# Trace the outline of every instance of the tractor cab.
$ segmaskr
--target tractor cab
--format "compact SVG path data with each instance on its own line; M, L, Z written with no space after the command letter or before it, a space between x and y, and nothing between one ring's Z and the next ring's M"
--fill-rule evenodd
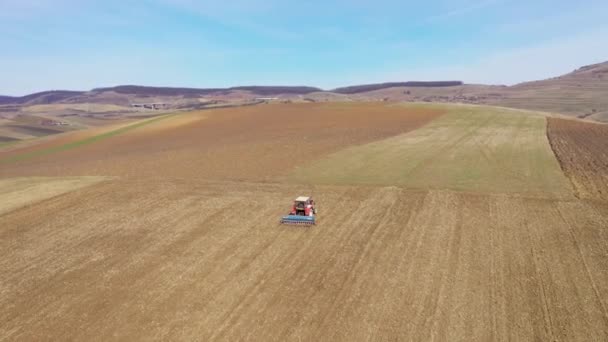
M310 216L314 215L314 204L313 200L309 197L299 196L301 197L296 198L292 209L291 215L306 216Z

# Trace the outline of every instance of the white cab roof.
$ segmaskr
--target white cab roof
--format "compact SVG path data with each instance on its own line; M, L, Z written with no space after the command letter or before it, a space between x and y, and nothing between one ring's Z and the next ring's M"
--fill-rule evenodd
M310 198L311 197L301 196L299 198L298 196L295 200L295 201L300 202L305 202L309 200Z

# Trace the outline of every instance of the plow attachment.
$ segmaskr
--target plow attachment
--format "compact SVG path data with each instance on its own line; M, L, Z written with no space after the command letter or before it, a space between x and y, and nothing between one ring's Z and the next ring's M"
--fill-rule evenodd
M315 225L315 218L316 217L312 216L289 215L285 216L281 219L281 224L296 225Z

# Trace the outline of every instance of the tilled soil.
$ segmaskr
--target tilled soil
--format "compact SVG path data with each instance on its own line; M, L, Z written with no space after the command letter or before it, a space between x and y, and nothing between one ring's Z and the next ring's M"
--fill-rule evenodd
M22 178L18 178L0 179L0 215L40 201L58 196L65 193L97 183L104 180L104 177L26 177Z
M299 165L305 165L318 158L349 146L370 142L414 130L443 114L440 110L402 107L372 103L368 104L291 104L267 105L206 111L183 114L189 119L184 121L180 116L170 118L103 140L73 149L28 159L0 164L0 176L72 176L93 175L141 178L156 178L163 177L197 179L248 180L267 181L287 173ZM15 150L7 153L0 152L0 160L17 156L21 151ZM48 147L44 145L27 147L28 154ZM49 145L55 148L57 143L50 141ZM200 120L191 119L198 115Z
M548 118L548 136L552 147L565 173L570 179L578 197L582 198L608 201L608 125L595 124L563 119Z
M284 341L439 340L451 341L534 340L600 341L608 339L608 272L607 244L608 209L595 203L518 198L501 195L474 195L443 191L409 191L393 187L317 187L313 190L293 185L218 182L112 180L32 205L0 216L0 275L0 340L239 340ZM318 225L309 228L280 226L278 222L294 194L314 190L315 197L322 198Z
M529 340L608 341L608 204L596 195L580 198L486 192L482 194L426 189L414 190L390 186L318 185L275 183L288 172L330 152L414 130L442 114L437 111L369 104L310 104L306 105L273 105L193 113L164 120L69 150L0 164L0 178L32 175L41 176L94 175L118 177L54 197L45 196L0 214L0 340L183 340L340 341L377 340L452 341ZM312 194L319 206L318 225L309 228L281 226L279 220L295 196ZM561 132L557 156L594 152L597 137L584 144ZM483 157L498 158L500 151L488 148L471 150ZM534 162L528 149L517 150ZM591 176L601 172L582 170ZM26 153L38 151L31 145Z

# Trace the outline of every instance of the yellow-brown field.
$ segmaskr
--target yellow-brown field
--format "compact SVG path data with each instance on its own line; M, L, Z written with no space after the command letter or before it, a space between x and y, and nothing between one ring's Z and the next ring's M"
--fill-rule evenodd
M105 135L77 136L63 141L0 152L0 185L27 182L26 176L113 176L95 184L35 202L32 194L25 205L17 205L0 215L0 340L227 340L278 341L439 340L443 341L540 340L599 341L608 339L608 231L608 204L576 198L551 149L542 123L517 119L517 130L506 120L502 129L489 121L457 140L465 144L454 147L457 131L442 130L459 112L422 107L387 106L380 104L302 105L272 105L181 114ZM282 227L278 222L296 195L312 194L319 205L318 225L308 228ZM378 153L356 165L336 165L341 157L381 148L386 143L391 153ZM492 188L485 160L517 161L517 165L496 173L496 187ZM302 180L292 178L306 169L314 170L321 165L344 168ZM424 183L406 180L394 170L410 170L408 162L421 163L414 167ZM385 164L386 172L371 173L361 164L375 159ZM551 178L527 193L525 185L540 181L535 169L543 168ZM13 192L0 189L0 202L15 201ZM394 147L400 144L432 143L432 148ZM450 137L420 139L434 132L452 132ZM470 180L480 176L483 186ZM471 162L456 160L463 155Z

